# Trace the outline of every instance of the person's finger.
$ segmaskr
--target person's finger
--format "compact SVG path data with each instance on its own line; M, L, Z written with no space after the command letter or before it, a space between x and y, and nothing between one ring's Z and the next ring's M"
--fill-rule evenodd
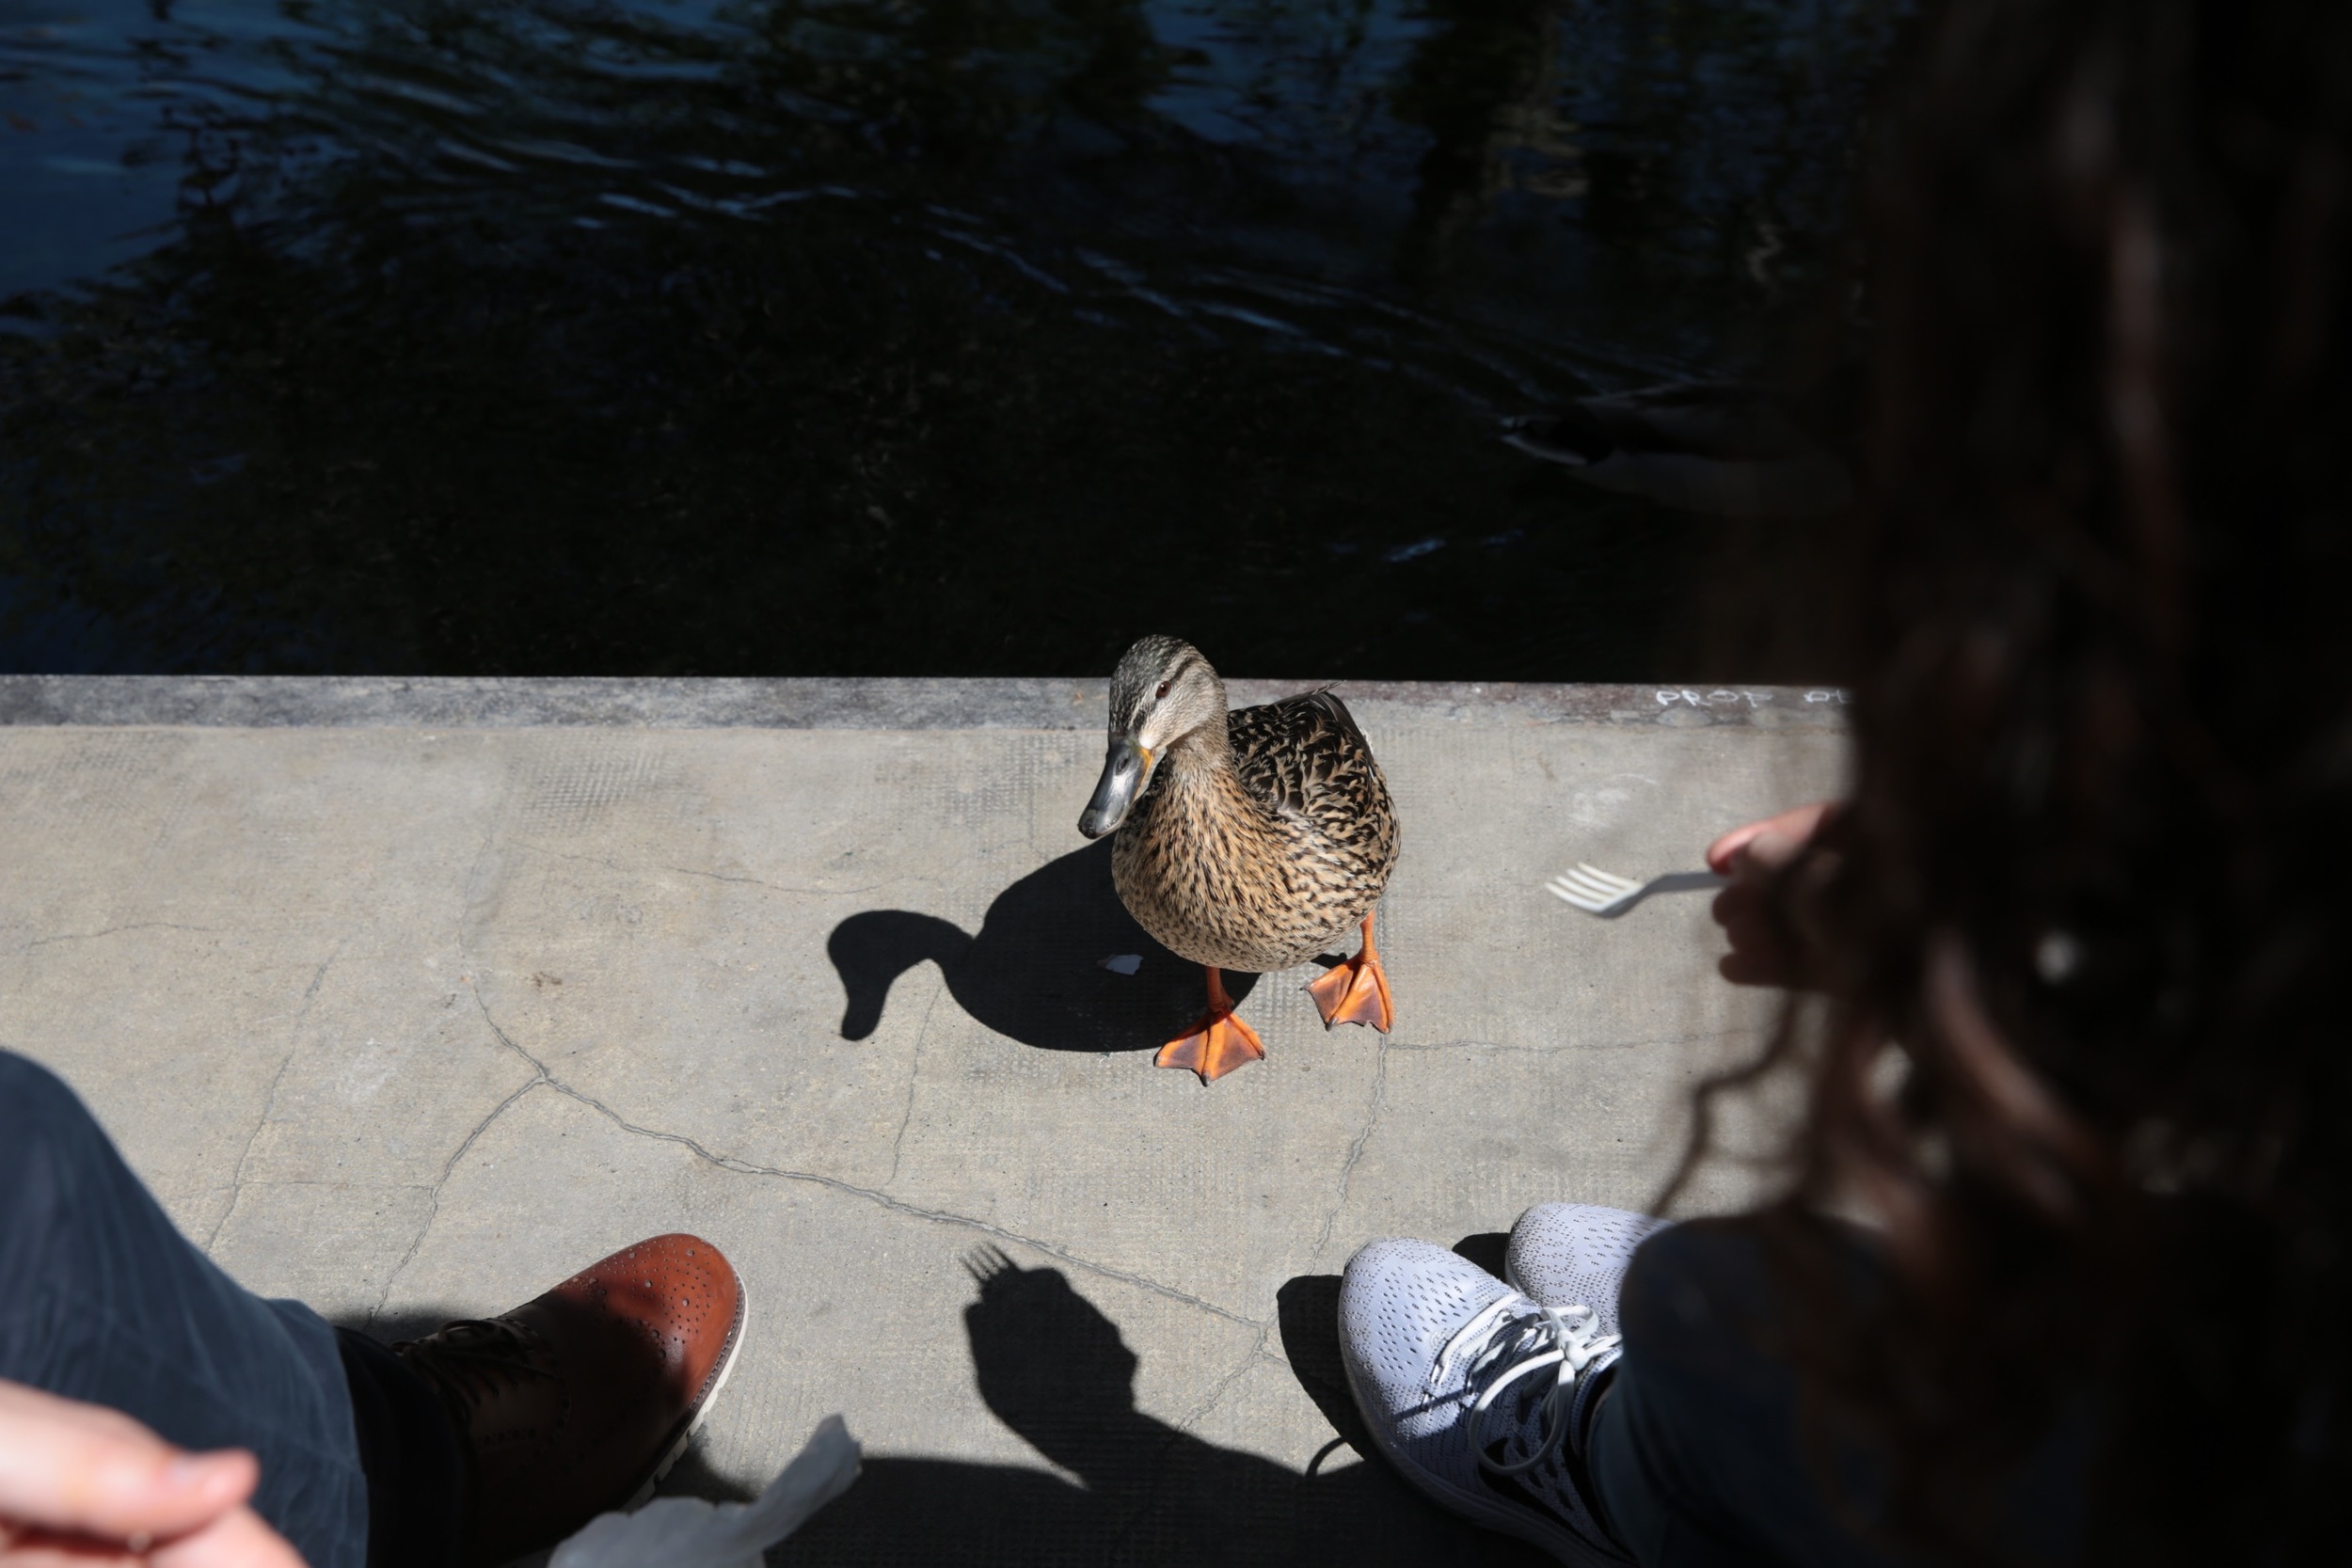
M0 1568L307 1568L300 1555L248 1508L239 1506L190 1533L168 1541L115 1543L38 1529L22 1532L0 1521Z
M1836 803L1832 801L1820 801L1794 808L1736 828L1715 839L1706 849L1706 864L1718 875L1734 875L1745 850L1760 854L1766 848L1779 846L1757 846L1756 841L1766 835L1794 841L1782 856L1784 861L1811 837Z
M204 1454L186 1454L118 1411L57 1398L19 1385L0 1383L0 1519L108 1541L173 1539L196 1530L246 1501L258 1482L258 1464L250 1454L236 1450Z
M1736 938L1741 931L1770 929L1772 923L1770 896L1765 880L1751 873L1739 876L1715 895L1709 909L1711 919Z
M1719 974L1733 984L1784 987L1795 983L1795 965L1769 907L1763 882L1743 859L1740 875L1714 896L1709 914L1723 929L1729 950L1719 961Z
M306 1568L300 1555L248 1508L239 1507L197 1532L156 1549L148 1560L151 1568Z
M44 1532L11 1537L0 1528L0 1568L146 1568L145 1560L119 1544L96 1543L81 1537L60 1537Z
M1770 918L1759 909L1752 911L1738 911L1721 924L1728 943L1734 951L1777 950L1781 943L1781 934Z
M1718 959L1718 975L1730 984L1754 987L1787 988L1794 983L1787 957L1777 951L1735 949Z
M1786 988L1798 984L1796 967L1784 945L1774 938L1765 937L1743 942L1735 942L1719 960L1718 971L1724 979L1738 985Z
M1766 829L1766 822L1758 821L1745 824L1720 836L1708 845L1705 852L1705 863L1709 870L1720 876L1731 875L1740 853L1752 840Z
M1792 861L1805 847L1806 838L1769 827L1749 839L1735 863L1740 873L1753 874L1775 870Z

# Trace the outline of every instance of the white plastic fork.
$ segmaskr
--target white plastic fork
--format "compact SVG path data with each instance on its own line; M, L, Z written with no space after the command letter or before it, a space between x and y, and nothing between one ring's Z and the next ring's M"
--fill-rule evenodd
M1645 884L1592 866L1581 862L1572 871L1556 877L1546 884L1549 892L1574 907L1595 915L1605 915L1628 903L1639 895Z
M1546 884L1547 890L1577 909L1606 918L1615 916L1650 893L1719 888L1726 879L1708 872L1670 873L1642 882L1602 870L1581 862L1572 871L1557 876Z

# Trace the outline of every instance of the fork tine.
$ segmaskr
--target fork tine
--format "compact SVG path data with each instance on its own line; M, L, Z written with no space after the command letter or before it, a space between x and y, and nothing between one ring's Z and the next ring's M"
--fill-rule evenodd
M1545 885L1547 890L1571 906L1589 912L1594 911L1594 904L1587 896L1577 891L1564 879L1556 878Z
M1645 883L1607 872L1587 863L1579 863L1573 869L1556 876L1546 885L1549 890L1573 907L1594 914L1606 914L1630 900L1645 887Z
M1562 880L1583 896L1602 902L1607 902L1626 895L1630 890L1615 882L1596 878L1580 871L1567 873Z
M1613 896L1597 895L1558 879L1547 885L1548 890L1573 907L1584 911L1597 914L1605 912L1620 901Z

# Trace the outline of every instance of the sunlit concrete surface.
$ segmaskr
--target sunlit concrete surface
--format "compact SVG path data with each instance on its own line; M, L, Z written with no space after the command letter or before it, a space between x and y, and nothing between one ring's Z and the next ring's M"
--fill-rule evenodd
M1834 692L1340 685L1377 750L1401 811L1405 849L1379 926L1399 1016L1393 1035L1323 1030L1295 972L1260 978L1243 1004L1270 1054L1211 1086L1150 1065L1152 1048L1200 1010L1200 974L1143 939L1114 901L1104 854L1073 828L1102 756L1102 682L323 682L10 678L0 686L0 1042L51 1064L80 1090L184 1229L244 1282L391 1338L509 1307L612 1247L677 1227L721 1243L749 1282L752 1340L677 1488L731 1496L768 1478L826 1412L841 1411L870 1454L860 1487L774 1556L789 1563L1534 1560L1430 1509L1355 1446L1330 1316L1338 1269L1370 1237L1477 1238L1544 1198L1643 1205L1679 1151L1689 1085L1757 1042L1774 1002L1718 981L1704 893L1661 893L1611 921L1571 911L1541 883L1580 860L1634 877L1692 870L1713 832L1836 786L1844 751ZM1737 1202L1743 1176L1725 1168L1700 1183L1699 1207ZM1132 978L1099 966L1120 952L1144 955ZM1237 702L1296 684L1244 682Z

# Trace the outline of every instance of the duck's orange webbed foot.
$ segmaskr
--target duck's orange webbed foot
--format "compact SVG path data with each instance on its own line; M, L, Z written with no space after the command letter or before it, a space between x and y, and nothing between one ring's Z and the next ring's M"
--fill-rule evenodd
M1162 1047L1154 1061L1161 1068L1183 1068L1195 1071L1203 1085L1241 1066L1264 1058L1264 1050L1259 1037L1249 1026L1231 1014L1209 1014L1193 1030Z
M1233 1015L1234 1003L1224 991L1218 971L1210 967L1208 973L1209 1010L1189 1032L1165 1044L1155 1057L1155 1067L1193 1069L1204 1085L1241 1066L1264 1058L1265 1052L1258 1035L1245 1022Z
M1305 988L1315 1001L1327 1027L1343 1023L1366 1023L1386 1034L1391 1027L1393 1013L1389 986L1373 941L1373 917L1368 915L1362 924L1362 947L1354 958L1340 963Z

